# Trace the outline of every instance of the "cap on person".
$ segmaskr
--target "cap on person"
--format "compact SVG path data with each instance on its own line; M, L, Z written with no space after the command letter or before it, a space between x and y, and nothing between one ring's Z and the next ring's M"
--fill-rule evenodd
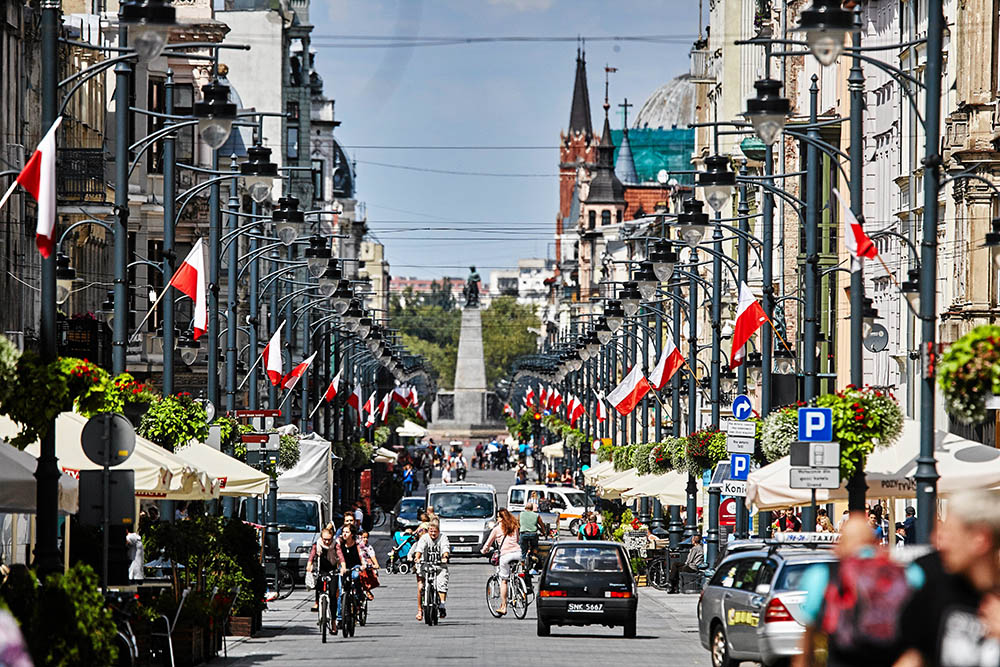
M914 507L906 507L905 512L906 516L915 516L916 512Z

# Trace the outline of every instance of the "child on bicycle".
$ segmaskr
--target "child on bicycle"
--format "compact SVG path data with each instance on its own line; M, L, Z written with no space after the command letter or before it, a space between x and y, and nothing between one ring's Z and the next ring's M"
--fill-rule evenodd
M369 542L369 532L362 532L359 538L358 548L362 561L362 580L366 597L370 600L374 600L371 590L379 585L378 576L379 565L374 548Z
M519 521L507 509L503 508L498 511L499 523L493 528L481 551L484 555L497 543L496 548L499 552L499 556L495 564L498 566L498 573L501 579L501 604L497 612L501 616L506 614L508 595L508 582L511 572L511 564L521 560L522 554L519 539Z

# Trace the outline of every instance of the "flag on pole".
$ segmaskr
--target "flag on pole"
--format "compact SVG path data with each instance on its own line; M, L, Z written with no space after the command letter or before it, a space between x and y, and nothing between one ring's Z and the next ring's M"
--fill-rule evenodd
M391 406L390 393L387 392L382 398L379 404L378 409L380 413L380 418L383 423L385 423L387 419Z
M652 388L657 391L663 388L676 372L684 363L684 359L679 349L675 346L672 338L668 335L663 347L660 358L649 377L649 381Z
M172 277L164 293L171 285L193 300L194 304L193 325L194 333L193 337L196 341L207 329L207 316L206 275L204 259L204 243L200 237L195 243L191 250Z
M419 401L418 393L415 387L411 385L409 391L409 404L412 406L418 405Z
M408 393L402 386L396 386L393 390L391 398L395 402L404 408L408 406L409 403L408 398Z
M594 392L597 400L596 409L596 416L598 423L600 423L606 420L608 416L607 406L605 404L603 395L595 390Z
M304 375L317 353L316 351L312 355L304 360L293 369L282 381L282 389L291 390L296 386L300 378Z
M42 257L47 259L51 256L54 245L56 210L56 134L63 118L59 115L50 127L17 177L0 201L1 209L19 184L37 201L36 245Z
M368 416L364 425L369 428L375 424L377 414L375 401L376 397L376 392L374 389L365 403L364 408L367 413L368 411Z
M533 387L529 385L526 391L524 399L525 405L529 407L533 405L535 395Z
M549 398L548 388L543 385L540 385L539 392L539 406L544 409L548 406L548 396Z
M844 223L844 238L846 247L851 258L851 273L862 269L862 258L872 259L878 256L877 248L872 241L864 231L859 221L840 195L838 190L834 188L832 191L839 204Z
M515 416L512 408L509 403L505 403L503 407L503 415L513 418Z
M733 337L733 345L730 360L730 367L734 369L742 364L745 356L745 346L751 337L767 319L762 307L753 295L748 285L744 282L740 286L738 305Z
M331 381L331 382L324 394L324 400L328 403L332 401L335 398L339 391L340 382L343 372L343 365L341 368Z
M566 416L569 420L575 408L576 399L574 395L568 393L567 397L566 412Z
M623 416L630 414L635 407L650 390L651 386L641 371L640 365L636 363L620 384L607 395L608 402Z
M428 421L424 405L420 405L417 410L417 415L426 422Z
M272 335L263 352L264 369L272 385L276 386L280 384L284 376L283 371L283 364L281 352L281 331L285 323L283 320Z
M573 399L574 401L574 408L572 413L570 416L570 422L571 426L575 426L578 419L584 414L585 410L584 404L574 395Z
M354 408L357 416L357 423L359 426L362 422L361 415L362 417L362 403L361 387L360 383L356 383L352 393L347 400L348 405Z
M549 401L549 408L554 411L562 404L563 398L561 394L557 388L553 388Z

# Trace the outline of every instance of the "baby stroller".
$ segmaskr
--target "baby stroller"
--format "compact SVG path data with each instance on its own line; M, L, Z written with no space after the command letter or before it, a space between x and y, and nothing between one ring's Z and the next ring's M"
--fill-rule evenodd
M395 546L390 550L386 564L386 571L391 574L406 574L411 570L411 565L407 559L407 557L413 545L417 539L417 535L407 531L396 531L393 536Z

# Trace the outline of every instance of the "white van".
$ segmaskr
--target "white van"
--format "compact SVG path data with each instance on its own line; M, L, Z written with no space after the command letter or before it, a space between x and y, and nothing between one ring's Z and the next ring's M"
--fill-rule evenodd
M595 510L595 503L587 498L585 492L574 487L564 486L551 486L532 484L510 486L508 492L507 509L512 512L519 512L524 508L524 504L535 494L540 501L543 497L548 499L550 513L559 513L559 528L572 532L575 527L579 525L585 511ZM598 513L598 522L602 518Z
M497 503L496 490L492 484L464 483L433 484L428 487L426 497L426 506L433 507L439 519L441 531L448 538L452 555L477 555L487 536L496 524L497 512Z

